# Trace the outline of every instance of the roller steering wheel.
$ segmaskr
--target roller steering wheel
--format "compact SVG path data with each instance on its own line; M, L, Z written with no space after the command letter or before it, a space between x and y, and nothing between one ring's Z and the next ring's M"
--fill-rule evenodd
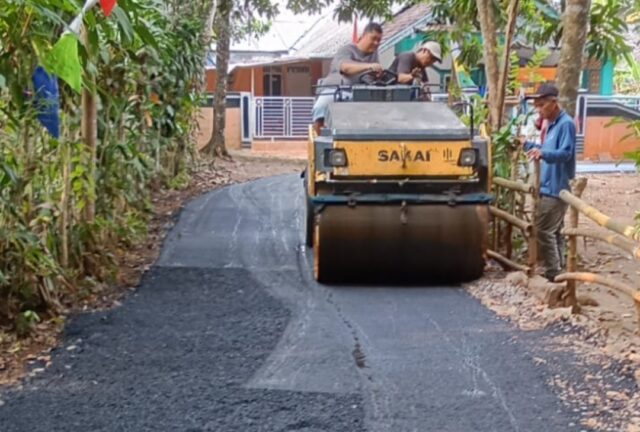
M390 85L397 84L398 80L398 75L394 72L388 69L384 69L379 77L377 77L375 71L368 72L362 75L360 79L361 83L368 85L379 86L386 86Z

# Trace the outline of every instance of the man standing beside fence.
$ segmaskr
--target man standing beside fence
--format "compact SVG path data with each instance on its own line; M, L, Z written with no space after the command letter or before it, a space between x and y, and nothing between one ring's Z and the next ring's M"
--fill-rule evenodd
M531 97L534 101L534 106L542 118L548 122L545 139L541 145L522 140L529 159L539 160L541 164L540 189L540 200L536 220L539 248L545 267L545 277L551 281L561 272L564 265L564 240L561 233L567 204L559 198L560 190L570 190L569 181L574 178L576 161L575 156L576 128L573 120L558 104L558 89L550 84L543 84L538 89L537 93Z

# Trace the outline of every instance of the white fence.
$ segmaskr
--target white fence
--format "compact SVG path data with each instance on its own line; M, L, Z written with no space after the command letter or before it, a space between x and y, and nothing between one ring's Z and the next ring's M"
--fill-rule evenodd
M306 139L308 132L308 127L312 122L312 110L314 102L314 97L254 97L253 101L255 117L254 122L254 137L259 139L262 138L293 138Z

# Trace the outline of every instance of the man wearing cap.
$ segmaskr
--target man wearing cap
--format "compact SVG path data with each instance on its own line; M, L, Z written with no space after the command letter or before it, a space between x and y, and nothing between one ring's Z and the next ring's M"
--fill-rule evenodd
M427 41L420 45L416 52L406 52L398 54L389 68L398 75L398 82L402 84L411 84L414 78L419 78L425 84L428 80L425 69L437 62L441 62L441 47L437 42Z
M564 252L564 241L561 233L567 204L559 198L560 190L570 190L569 181L574 178L576 161L575 156L576 128L573 120L558 104L558 90L553 84L542 84L534 95L528 97L534 100L534 107L548 124L543 144L537 144L522 140L529 159L541 161L540 193L541 197L536 218L538 241L542 258L545 265L545 277L551 281L562 271Z

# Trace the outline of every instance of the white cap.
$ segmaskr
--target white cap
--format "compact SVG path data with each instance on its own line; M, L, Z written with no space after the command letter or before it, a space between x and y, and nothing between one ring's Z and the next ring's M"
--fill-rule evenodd
M419 50L425 49L429 51L438 62L442 62L441 53L441 47L439 43L432 41L428 41L423 43L419 46Z

